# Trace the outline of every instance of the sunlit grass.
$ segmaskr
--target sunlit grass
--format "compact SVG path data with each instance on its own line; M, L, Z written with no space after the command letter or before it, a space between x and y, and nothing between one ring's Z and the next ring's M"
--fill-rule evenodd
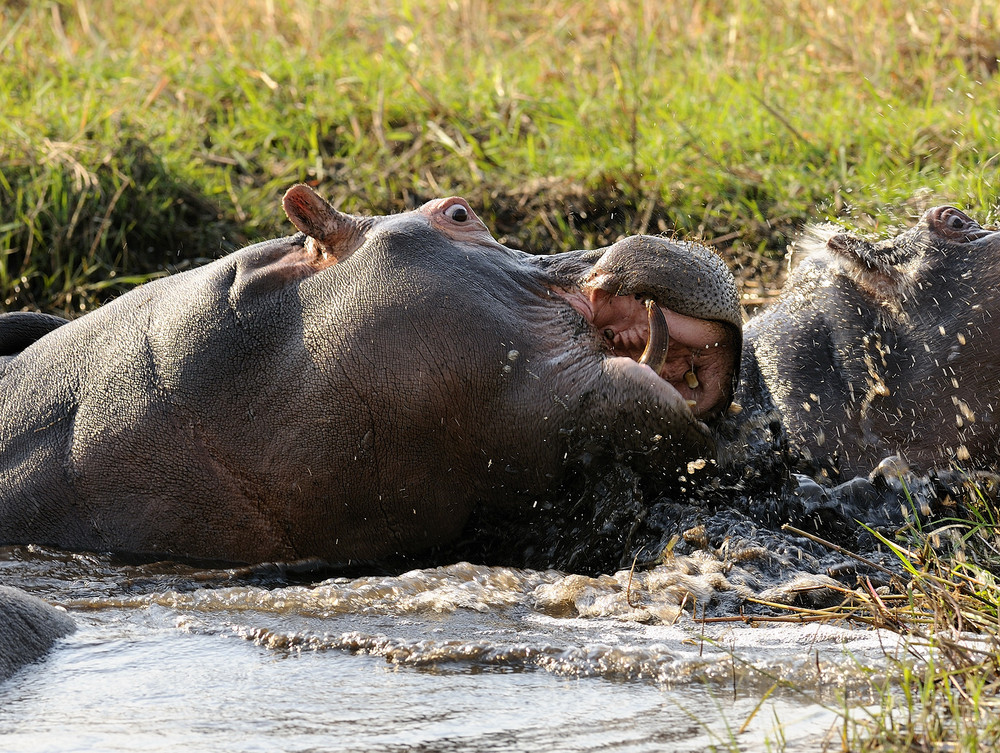
M901 657L886 656L887 671L873 674L868 694L878 702L866 706L844 703L839 749L847 751L988 751L1000 744L1000 580L1000 519L997 512L996 477L979 474L956 490L960 499L943 500L954 507L956 515L927 525L916 518L893 540L872 532L899 560L903 573L892 578L891 585L875 589L867 579L854 588L844 588L844 600L839 606L809 610L772 604L767 605L788 615L771 620L843 622L893 631L903 636L908 652Z
M1000 589L996 580L998 527L994 524L984 526L972 520L952 523L951 533L959 533L960 549L942 555L926 540L915 562L901 553L913 575L903 592L906 598L898 607L886 608L883 617L908 637L914 656L895 661L895 671L881 689L881 704L867 715L850 715L856 744L851 750L866 751L993 751L1000 742L1000 623L998 616ZM974 551L979 559L986 548L990 569L966 560L965 551Z
M495 4L470 0L401 2L389 8L336 1L252 0L246 3L121 4L107 0L7 3L0 10L0 287L5 306L79 310L122 288L121 277L148 273L193 257L214 257L244 242L287 232L278 197L294 181L309 180L346 211L371 213L399 211L441 194L465 194L504 241L538 252L607 242L626 232L675 232L716 242L735 265L759 252L780 256L789 237L806 221L842 217L862 226L899 221L931 200L947 200L984 217L995 209L999 82L995 56L1000 38L996 8L973 0L910 7L887 0L831 4L814 0L671 3L529 1ZM114 268L120 283L105 286Z
M825 735L820 750L856 753L993 751L1000 745L1000 559L1000 514L997 507L998 477L978 473L953 488L958 498L946 497L943 502L954 507L954 517L922 522L915 516L893 539L872 532L898 559L902 569L877 589L865 577L854 587L842 586L843 601L834 607L812 608L748 599L772 610L772 615L705 618L705 622L845 624L894 632L902 637L902 653L896 645L886 646L883 667L858 666L859 674L841 689L840 705L829 702L831 688L821 688L821 695L732 654L733 660L772 685L737 733L722 741L718 749L741 749L739 737L771 693L779 689L841 718ZM873 562L803 531L786 526L790 532L827 544L871 567ZM779 738L767 749L790 750Z

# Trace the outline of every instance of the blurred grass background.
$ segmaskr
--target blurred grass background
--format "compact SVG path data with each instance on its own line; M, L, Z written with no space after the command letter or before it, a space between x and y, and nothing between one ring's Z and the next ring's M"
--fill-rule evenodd
M290 233L279 199L290 184L307 180L345 212L380 214L411 208L432 197L457 193L467 197L502 242L538 253L605 244L628 232L674 233L714 244L753 293L775 285L788 239L806 222L837 219L862 230L880 231L935 202L951 202L987 221L997 212L1000 16L995 3L966 0L907 4L886 0L697 0L693 2L405 0L390 5L329 0L253 0L132 4L113 0L7 1L0 8L0 290L5 311L30 307L75 315L149 277L219 256L248 242Z

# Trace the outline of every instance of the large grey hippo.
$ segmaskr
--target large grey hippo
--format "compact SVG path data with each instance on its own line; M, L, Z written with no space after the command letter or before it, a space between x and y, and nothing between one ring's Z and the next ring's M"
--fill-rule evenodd
M57 639L75 631L75 623L67 614L36 597L14 588L0 586L0 682L5 680L22 666L36 660L46 652Z
M690 462L715 456L714 425L731 404L741 349L740 314L734 281L719 257L696 245L640 236L597 250L534 257L499 245L463 198L447 198L394 217L354 217L340 213L305 185L288 190L283 207L300 234L247 247L206 266L143 285L104 307L51 331L0 363L0 543L45 543L67 548L254 562L316 558L339 562L417 552L454 540L477 508L523 522L537 509L559 503L561 487L572 474L600 473L606 460L669 483L684 475Z
M740 403L755 406L751 421L771 412L770 430L777 435L777 421L782 421L791 453L800 455L812 469L837 481L868 473L886 456L901 455L914 470L925 471L954 462L986 469L1000 464L1000 351L995 344L1000 315L1000 264L1000 232L986 230L959 210L944 205L927 211L912 229L877 243L831 228L819 229L801 246L806 256L790 277L776 303L746 325Z

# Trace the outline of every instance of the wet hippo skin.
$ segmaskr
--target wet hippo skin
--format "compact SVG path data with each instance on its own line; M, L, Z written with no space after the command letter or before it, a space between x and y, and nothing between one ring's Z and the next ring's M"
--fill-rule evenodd
M831 229L817 231L803 247L806 255L790 277L776 303L746 325L740 402L758 412L777 411L787 436L788 449L836 481L867 474L885 457L899 454L917 472L953 464L992 469L998 465L1000 350L995 342L1000 310L1000 265L1000 232L987 230L956 208L944 206L928 210L913 228L878 243Z
M75 625L72 619L64 612L18 589L0 586L0 682L4 681L21 667L41 657L57 639L74 631Z
M210 264L141 286L102 308L56 328L0 362L0 543L45 543L64 548L256 562L316 558L339 562L417 552L454 540L477 507L522 520L545 505L557 504L568 474L600 473L605 461L624 464L661 484L676 480L690 461L716 453L715 426L731 402L739 364L741 325L735 284L719 257L696 245L639 235L603 249L534 257L499 245L463 198L433 200L415 211L385 218L342 215L305 185L288 191L282 205L299 234L251 246Z

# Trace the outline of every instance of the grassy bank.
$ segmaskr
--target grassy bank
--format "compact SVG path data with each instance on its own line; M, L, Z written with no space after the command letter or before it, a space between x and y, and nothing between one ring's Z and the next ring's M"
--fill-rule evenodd
M846 704L841 712L843 723L829 749L865 753L995 750L1000 743L1000 587L1000 515L997 508L997 477L982 473L953 488L956 496L945 499L955 513L930 526L914 517L895 539L878 538L898 557L905 576L890 578L890 585L875 589L867 578L854 589L845 589L843 603L835 608L802 610L789 607L790 618L854 624L894 631L905 638L907 651L890 660L886 673L873 673L867 695L877 703L866 707Z
M536 252L605 243L626 232L672 232L713 242L732 263L766 279L778 266L760 258L781 256L788 238L806 221L841 218L864 229L903 219L933 199L955 203L983 218L994 210L998 124L1000 19L994 5L973 0L928 3L920 10L886 0L832 4L811 0L656 3L520 0L500 6L474 0L400 2L389 10L338 1L250 0L246 3L177 3L143 7L103 0L6 3L0 10L0 291L5 309L83 310L153 272L221 254L248 241L288 232L278 200L288 184L307 179L348 212L382 213L404 209L441 194L465 194L502 240Z

